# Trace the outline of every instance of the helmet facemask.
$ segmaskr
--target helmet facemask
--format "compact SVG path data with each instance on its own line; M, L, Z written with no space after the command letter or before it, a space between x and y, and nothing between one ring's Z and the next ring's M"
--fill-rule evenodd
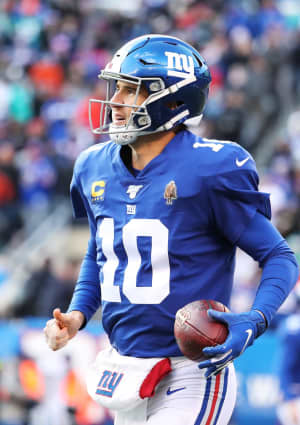
M153 133L153 131L147 132L147 130L151 125L151 119L147 111L147 104L151 95L147 97L145 101L141 104L136 104L143 85L153 92L161 91L164 87L164 82L159 78L148 78L133 77L106 71L102 71L98 77L106 82L106 100L94 99L89 99L89 116L91 129L94 134L109 134L112 141L118 144L123 145L134 143L138 136ZM116 87L118 81L126 83L134 84L136 88L135 98L133 104L128 104L113 102L111 100L114 94ZM132 108L128 121L123 125L117 125L112 122L112 106ZM92 119L92 108L98 108L99 126L95 125Z

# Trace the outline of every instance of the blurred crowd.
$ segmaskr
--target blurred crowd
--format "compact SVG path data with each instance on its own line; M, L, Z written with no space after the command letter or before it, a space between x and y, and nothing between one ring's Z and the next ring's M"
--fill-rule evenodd
M300 8L298 0L142 0L131 2L125 10L120 1L72 0L2 0L0 9L0 255L9 246L17 245L29 236L33 228L26 224L35 216L34 227L64 199L68 199L70 179L75 158L84 148L107 139L93 136L89 128L88 98L103 96L103 85L96 77L118 47L130 39L146 33L158 33L177 36L192 44L207 59L212 75L212 83L204 118L200 124L190 128L206 137L236 141L249 150L260 165L261 189L272 193L273 219L282 234L293 241L293 248L300 252L298 236L300 229Z

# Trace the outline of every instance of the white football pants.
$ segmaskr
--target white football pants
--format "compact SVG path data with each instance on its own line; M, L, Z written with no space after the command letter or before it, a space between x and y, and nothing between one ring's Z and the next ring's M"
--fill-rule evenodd
M199 369L196 362L191 361L183 357L171 358L172 370L157 386L155 394L152 398L145 400L138 408L125 413L117 412L115 418L115 425L228 425L235 405L237 388L235 372L233 364L231 364L215 377L206 379L204 375L204 371Z

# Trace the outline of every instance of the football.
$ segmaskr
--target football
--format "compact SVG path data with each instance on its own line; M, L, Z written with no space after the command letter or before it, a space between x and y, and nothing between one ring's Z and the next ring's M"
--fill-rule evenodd
M226 325L216 321L209 317L206 310L212 309L223 312L229 312L229 309L225 305L220 302L212 300L197 300L186 305L177 311L174 326L174 334L178 345L183 355L194 361L199 361L207 359L202 352L203 348L209 346L215 346L222 343L226 340L228 333L228 329Z

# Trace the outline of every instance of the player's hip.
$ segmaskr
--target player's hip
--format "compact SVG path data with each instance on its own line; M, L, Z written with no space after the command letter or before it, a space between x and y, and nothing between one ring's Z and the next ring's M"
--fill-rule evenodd
M172 424L197 425L224 425L228 423L233 410L236 398L236 379L233 364L225 369L218 375L209 379L206 379L203 371L199 369L196 363L184 358L172 358L172 372L165 378L161 382L158 386L154 397L148 400L147 414L149 425L162 423L160 416L165 414L167 408L170 415L174 416L171 420Z

